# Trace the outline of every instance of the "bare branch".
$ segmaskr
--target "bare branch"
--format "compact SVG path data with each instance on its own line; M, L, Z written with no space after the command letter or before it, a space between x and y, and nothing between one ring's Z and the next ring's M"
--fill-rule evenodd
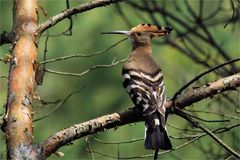
M215 112L202 110L194 110L196 109L192 110L184 109L184 111L192 112L196 112L208 114L212 114L224 117L230 118L231 119L240 120L240 118L235 116L231 115L224 114Z
M93 160L95 160L94 156L94 152L93 154L90 144L89 140L88 142L88 137L86 137L85 141L87 145L87 151L90 152L92 159Z
M229 23L230 24L234 19L235 13L235 9L234 5L233 0L231 0L232 13L232 17L231 18L224 26L225 29Z
M236 158L240 158L240 154L235 151L226 144L220 139L211 131L207 128L198 122L192 119L191 116L190 116L186 113L181 110L177 109L175 113L185 119L191 123L196 127L201 129L202 130L212 138L225 149L232 155L236 157Z
M39 63L40 64L45 64L59 61L73 58L84 57L91 57L99 55L104 53L116 46L122 42L128 39L126 38L123 39L117 42L109 47L105 49L104 50L89 54L77 54L61 57L55 58L53 59L45 60Z
M55 25L64 19L76 14L79 13L85 12L98 7L103 7L109 5L113 3L117 3L122 1L124 0L96 0L94 1L79 5L79 6L68 9L67 9L56 15L52 17L47 21L41 24L38 30L38 33L39 35L49 28Z
M230 125L214 129L214 130L211 131L216 134L217 134L221 133L226 132L232 129L240 126L240 123L237 123ZM192 135L188 135L184 134L184 137L180 137L178 138L184 139L195 138L201 136L207 135L207 133L203 132L201 133L200 133Z
M48 117L54 113L57 109L67 102L68 99L73 95L81 92L84 88L83 86L79 91L77 91L73 92L68 95L67 96L63 101L59 101L61 102L55 106L52 110L45 115L39 118L34 119L33 122L36 122Z
M49 37L49 33L47 30L47 34L44 45L43 59L45 62L46 60L48 49L48 43ZM46 69L46 65L44 63L43 67L44 71ZM40 62L39 65L41 64Z
M69 21L69 26L66 31L63 32L64 36L65 35L71 36L72 35L72 31L73 23L72 16L70 16L68 17ZM69 0L66 0L66 3L67 9L70 9L70 5Z
M168 126L174 129L183 131L192 132L196 132L194 133L198 132L196 133L202 133L202 131L194 129L183 128L177 127L171 124L167 123Z
M198 75L191 80L175 93L173 97L173 100L185 89L199 79L203 76L219 68L232 63L236 62L240 60L240 58L237 58L233 59L229 61L216 66L211 68L210 69L203 72Z
M166 22L166 23L171 22L172 26L175 28L174 30L179 27L181 30L179 28L179 33L183 32L187 32L187 34L189 34L193 37L195 37L200 40L204 42L206 44L212 46L210 47L216 50L218 55L221 55L221 57L228 61L228 60L232 59L231 58L223 49L218 42L213 36L210 31L207 27L208 25L204 23L203 24L204 19L199 18L193 10L189 5L187 6L189 10L191 16L196 23L190 25L187 21L186 23L186 18L179 18L175 13L168 10L166 8L164 5L153 5L157 2L151 1L148 2L152 2L152 6L143 5L139 5L139 3L131 1L127 1L128 4L134 8L135 8L143 12L145 12L151 14L157 14L161 16ZM231 68L233 71L237 71L237 67L233 64L232 63ZM221 5L221 1L217 4ZM175 26L177 22L179 25ZM198 59L198 62L200 62L200 59ZM184 1L187 2L189 1ZM196 55L195 58L196 60Z
M137 156L127 157L120 157L113 155L108 154L96 151L91 150L93 151L92 152L106 157L120 159L136 159L143 158L152 157L155 155L153 154L149 154ZM158 153L158 155L160 155L168 153L179 149L190 144L195 141L199 139L200 137L201 136L197 137L196 137L176 147L171 150L161 151L163 152Z
M126 16L122 9L120 5L118 4L116 4L116 9L119 14L120 16L121 14L121 18L122 17L124 22L126 23L129 28L132 27L132 24L127 15Z
M208 97L212 97L213 96L219 92L222 92L228 90L235 90L237 86L238 88L240 85L240 75L239 73L234 75L220 79L217 81L212 83L208 83L205 85L201 87L188 91L183 94L179 95L180 96L179 98L177 97L175 101L175 105L180 108L184 108L187 104L187 106L193 104L193 103ZM174 106L172 103L170 106ZM170 101L171 103L173 102L171 101Z
M8 80L8 76L3 76L5 75L1 76L0 75L0 79L4 79Z
M230 122L230 120L228 119L212 120L204 119L197 116L192 115L188 114L189 116L204 122L213 123L226 122Z
M195 141L207 135L208 134L204 132L202 133L201 133L193 135L187 135L182 137L178 137L176 138L172 136L170 136L171 138L178 139L189 139L188 141L176 147L171 150L165 151L163 151L157 154L160 155L165 154L182 148L183 147L190 144ZM107 157L119 159L132 159L141 158L152 157L155 155L151 154L143 155L139 156L129 157L117 157L117 156L104 153L96 151L91 150L91 152ZM240 125L240 123L236 123L236 124L225 126L227 127L222 127L215 129L210 132L214 133L222 133L230 130L236 127L239 127ZM132 143L134 142L143 140L143 138L134 139L126 141L114 142L105 142L101 140L94 138L93 139L100 143L105 144L118 144L116 145L127 143Z
M46 158L52 153L62 146L72 141L80 138L85 136L100 132L112 128L116 128L116 127L131 123L136 122L143 120L140 114L134 109L130 109L123 112L106 115L83 123L74 125L68 128L62 130L49 137L41 145L44 151ZM175 100L178 107L184 108L185 107L201 100L219 93L230 90L235 89L240 86L240 74L236 74L231 76L220 79L216 81L203 86L199 88L190 90L183 95L179 95ZM166 104L168 109L174 106L172 100L168 100Z
M92 66L81 73L77 73L61 72L47 69L44 70L47 72L54 74L65 76L81 77L93 70L103 68L107 68L112 67L118 64L125 62L128 59L126 58L118 61L113 61L111 64L97 65Z
M119 144L132 143L143 140L143 138L138 138L129 140L114 142L106 142L98 139L94 137L93 136L93 140L94 140L100 143L105 144Z

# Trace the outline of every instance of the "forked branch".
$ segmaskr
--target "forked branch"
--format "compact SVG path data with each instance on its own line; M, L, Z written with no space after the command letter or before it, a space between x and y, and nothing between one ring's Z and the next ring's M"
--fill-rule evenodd
M55 25L59 22L69 17L78 13L80 13L85 12L98 7L103 7L109 5L113 3L115 3L123 1L124 0L96 0L94 1L79 5L79 6L68 9L67 9L56 15L52 17L48 20L40 25L39 30L38 28L38 33L39 35L49 28Z
M65 145L74 140L96 133L120 126L135 122L141 121L142 118L134 108L119 113L115 113L96 118L89 121L74 125L68 128L62 130L49 137L40 145L42 148L46 157L50 156L50 154L55 152L59 148ZM199 101L208 97L211 97L217 94L221 93L225 91L234 90L240 86L240 74L236 74L231 76L220 79L214 82L209 83L199 88L190 90L183 94L178 96L175 101L175 103L179 108L183 108ZM169 110L173 105L172 100L168 100L166 105Z

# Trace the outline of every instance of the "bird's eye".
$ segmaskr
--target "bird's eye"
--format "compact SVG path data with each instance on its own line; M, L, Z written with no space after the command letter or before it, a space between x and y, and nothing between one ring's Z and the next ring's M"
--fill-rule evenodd
M137 35L139 36L143 35L142 34L138 32Z

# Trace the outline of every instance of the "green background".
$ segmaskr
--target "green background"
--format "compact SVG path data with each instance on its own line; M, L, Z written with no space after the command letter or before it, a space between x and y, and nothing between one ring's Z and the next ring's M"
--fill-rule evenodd
M74 95L63 105L59 108L50 116L33 124L34 128L34 137L35 143L39 143L58 130L104 115L125 110L133 106L131 101L121 84L121 73L122 63L106 69L100 69L94 70L82 77L72 77L56 75L48 73L45 74L43 85L37 87L37 92L43 101L55 101L59 99L64 99L69 93L79 90L84 86L86 87L79 93ZM101 35L100 33L104 31L121 30L130 30L116 10L115 4L109 6L97 8L93 10L72 16L73 22L72 36L67 36L49 37L47 48L47 59L76 54L88 54L103 50L125 37L118 35ZM154 42L153 49L153 56L164 72L164 77L166 88L167 96L170 97L184 84L198 74L207 69L195 63L191 59L168 45L156 45ZM46 65L47 69L55 70L65 72L80 73L93 65L102 64L109 64L115 59L120 60L128 56L131 51L131 47L129 41L125 41L103 54L89 58L78 58L52 63ZM176 159L180 158L189 159L205 159L208 155L196 147L196 143L202 143L206 149L212 148L212 154L220 155L226 153L224 150L209 137L204 137L194 143L168 154L161 155L160 159ZM152 151L144 150L143 141L124 144L102 144L93 140L90 135L89 140L92 150L117 156L118 154L122 157L127 157L143 155L152 153ZM101 133L92 136L107 142L113 142L129 140L144 137L144 124L141 122L120 127L115 130L111 129L103 133ZM239 29L232 30L231 25L224 29L222 24L209 29L219 43L223 43L222 48L233 58L239 56ZM66 146L62 147L58 150L64 153L64 157L60 158L53 154L49 159L91 159L91 155L86 151L87 145L84 137ZM235 114L235 108L228 102L218 101L219 95L211 99L207 99L200 102L189 107L191 109L195 108L201 110L220 111L229 114ZM65 1L41 0L38 4L47 10L48 14L45 18L39 8L39 13L40 23L44 22L54 15L58 13L66 8ZM0 5L1 13L1 18L0 31L11 31L12 25L12 1L1 1ZM239 135L237 140L233 140L232 135L237 134L240 129L234 129L218 136L230 146L239 151ZM42 106L35 99L33 108L34 112L34 118L39 118L52 110L57 104ZM124 10L132 24L136 25L141 23L145 23L134 14L135 10L123 2L119 4ZM168 119L168 123L180 128L191 128L191 125L175 115L170 115ZM48 30L50 35L61 33L68 28L69 22L66 18L65 20ZM7 79L0 79L0 106L4 106L7 95ZM38 57L39 62L43 60L44 44L46 37L45 31L39 42ZM3 132L1 132L0 151L0 158L5 160L5 140ZM206 82L215 80L221 77L211 74L204 78L195 86L203 85ZM207 2L204 9L205 15L213 9L214 5L217 1L212 0ZM9 54L9 49L12 45L8 44L1 46L0 57L2 58L5 54ZM0 76L8 74L8 70L9 64L0 63ZM207 45L196 39L204 50L213 53L213 57L218 53ZM169 135L176 136L181 136L183 132L168 126ZM181 140L171 139L175 148L188 140ZM202 118L210 119L219 118L213 115L201 114ZM233 99L239 102L238 97L240 92L235 92L230 94ZM71 1L71 6L76 6L88 1ZM145 18L147 22L151 22L148 14L139 12ZM214 128L224 125L211 123L208 128ZM174 1L167 1L170 11L173 7ZM190 1L192 6L197 9L198 1ZM174 32L168 37L173 41L176 37L176 33ZM95 158L105 159L106 157L94 153ZM221 15L224 19L227 15L230 19L232 12L225 15ZM158 20L162 26L166 25L159 17ZM0 113L4 113L4 108L0 107ZM160 38L157 41L162 43L164 38ZM176 40L177 44L182 42Z

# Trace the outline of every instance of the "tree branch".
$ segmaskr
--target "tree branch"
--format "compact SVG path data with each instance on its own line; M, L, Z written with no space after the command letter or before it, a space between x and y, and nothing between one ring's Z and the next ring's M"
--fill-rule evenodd
M40 34L42 33L49 28L55 25L64 19L76 14L79 13L85 12L98 7L103 7L109 5L113 3L117 3L122 1L124 0L96 0L94 1L79 5L79 6L68 9L67 9L56 15L52 17L48 20L40 25L39 29L38 30L38 36L42 35Z
M165 154L182 148L203 137L207 135L208 134L204 132L202 133L201 133L193 135L188 135L181 137L176 137L178 138L172 137L170 138L181 139L188 139L188 141L176 147L171 150L163 151L157 154L160 155ZM143 158L152 157L155 155L153 154L141 155L137 156L127 157L121 157L104 153L103 152L99 152L94 150L91 150L92 152L103 156L106 157L118 159L134 159ZM94 140L97 142L104 144L113 144L117 145L127 143L132 143L138 141L144 140L144 138L134 139L126 141L116 142L105 142L100 140L93 137L93 141ZM224 127L218 128L211 131L213 133L221 133L226 132L236 127L240 126L240 124L238 123Z
M108 51L122 42L128 39L129 38L125 38L115 43L109 47L103 50L88 54L77 54L71 55L60 57L59 57L52 59L45 60L41 62L39 62L39 65L45 64L49 63L56 62L69 59L73 58L86 57L84 58L88 57L87 58L95 56L100 55Z
M119 113L109 114L83 123L74 125L68 128L62 130L47 138L40 146L43 150L46 157L50 156L50 154L55 152L59 148L74 140L78 139L82 137L103 131L113 128L131 123L136 122L143 120L140 114L133 108ZM184 95L180 95L175 99L175 103L179 108L183 108L208 97L211 97L216 94L222 93L222 92L235 89L240 86L240 74L236 74L231 76L223 78L198 88L187 91ZM172 100L168 100L166 104L169 111L172 106L173 108L173 104Z
M232 63L236 62L240 60L240 58L236 58L234 59L233 59L224 63L223 63L211 68L211 69L205 71L201 73L195 77L182 87L174 94L173 99L174 99L185 89L199 79L203 76L219 68Z
M205 85L201 87L188 91L183 94L179 95L179 97L177 97L175 101L174 100L176 106L181 109L192 104L201 100L205 98L211 97L217 94L227 90L235 90L237 86L238 88L240 85L240 75L239 73L234 75L217 80L216 82L208 83ZM172 102L173 102L171 98L171 101L167 101L170 103L169 107L171 107L173 106Z
M64 72L56 71L48 69L45 69L45 73L46 72L58 75L65 76L80 77L84 76L85 75L91 71L102 68L107 68L115 66L126 61L128 59L126 58L123 59L115 61L115 59L113 59L113 61L109 64L101 64L92 66L89 68L80 73L74 73Z
M185 119L191 123L196 127L201 129L202 130L212 138L220 145L232 155L236 157L236 158L240 158L240 154L235 151L227 145L220 139L211 131L207 128L201 124L191 118L191 116L190 116L186 113L180 110L176 110L176 112L175 113L181 117Z

